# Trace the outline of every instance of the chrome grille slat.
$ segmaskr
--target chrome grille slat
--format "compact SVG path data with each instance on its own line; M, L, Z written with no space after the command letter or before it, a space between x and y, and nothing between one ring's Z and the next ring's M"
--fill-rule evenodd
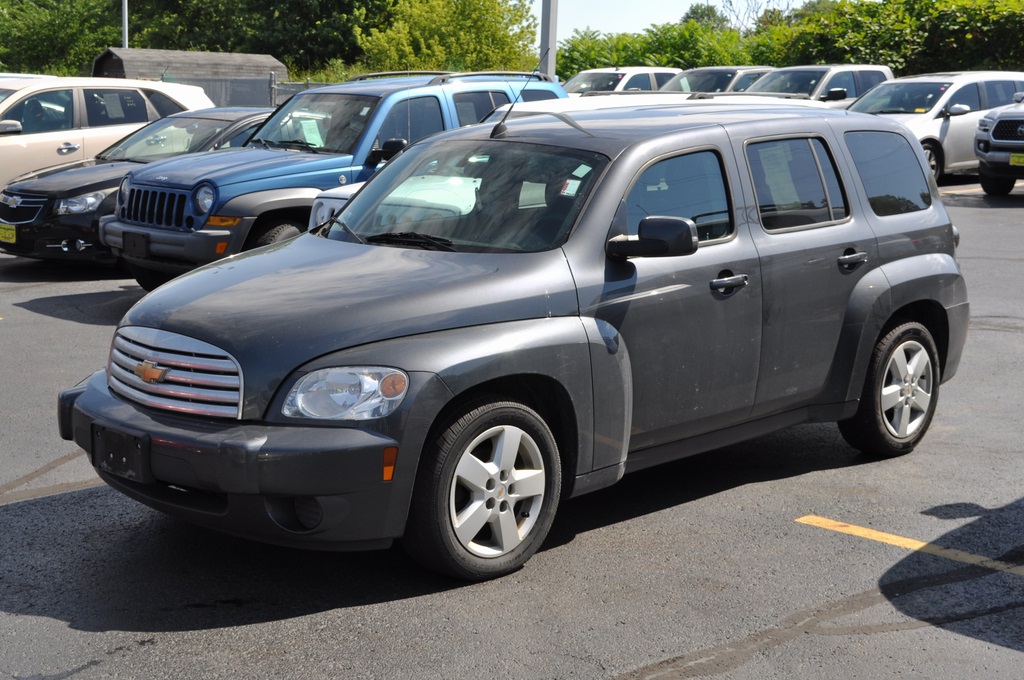
M156 329L128 326L118 330L111 348L107 373L108 388L128 400L156 409L222 418L241 418L243 382L239 364L229 354L210 344L185 336Z

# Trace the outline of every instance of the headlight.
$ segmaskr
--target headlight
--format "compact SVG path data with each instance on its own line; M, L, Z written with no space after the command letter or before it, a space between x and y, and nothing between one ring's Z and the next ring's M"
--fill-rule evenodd
M282 408L282 414L289 417L340 420L364 420L383 417L395 411L405 396L408 386L408 376L400 370L383 367L334 367L317 370L302 377L291 389Z
M193 200L195 208L198 214L203 215L207 213L211 210L215 196L215 192L213 187L207 184L203 184L196 188L193 193Z
M122 180L118 190L118 194L117 201L119 205L123 205L127 204L131 187L131 180L129 175L126 175Z
M104 192L94 192L79 196L57 200L55 207L55 214L60 215L89 213L88 212L95 212L106 196Z
M986 118L980 118L978 124L978 129L983 132L987 132L990 131L993 125L993 120Z

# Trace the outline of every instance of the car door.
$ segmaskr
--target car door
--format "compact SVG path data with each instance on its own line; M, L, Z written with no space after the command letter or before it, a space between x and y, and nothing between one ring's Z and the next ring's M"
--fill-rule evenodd
M751 229L760 260L763 303L760 367L753 418L792 409L810 403L827 386L846 314L847 304L858 281L877 264L877 245L868 220L850 211L846 184L835 160L834 141L830 134L800 134L752 139L743 148L752 180L760 227Z
M151 117L146 98L141 91L129 88L94 87L85 87L81 89L83 101L84 122L82 134L85 156L90 159L115 142L159 116L154 113Z
M13 120L22 124L22 133L0 136L0 156L5 160L0 170L0 187L19 175L54 165L85 159L85 152L81 131L75 128L75 98L73 88L56 88L47 90L35 91L11 103L0 116L5 120Z
M594 304L596 317L616 328L628 353L632 374L633 404L630 450L637 450L715 430L743 420L753 404L759 360L761 303L757 254L732 200L732 183L726 179L731 156L726 146L706 146L663 156L640 171L626 191L614 223L634 236L642 218L652 215L687 217L697 224L701 243L694 254L676 257L637 257L624 262L609 261L599 298ZM701 140L727 142L723 130L702 131ZM581 293L585 295L586 281L581 281Z

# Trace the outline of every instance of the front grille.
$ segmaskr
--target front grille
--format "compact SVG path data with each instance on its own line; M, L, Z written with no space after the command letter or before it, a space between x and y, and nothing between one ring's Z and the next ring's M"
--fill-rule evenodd
M185 211L188 196L187 192L158 189L151 189L132 187L129 191L128 199L121 211L121 216L124 221L133 224L165 229L176 229L181 230L186 228Z
M47 202L47 197L30 196L4 191L0 197L0 220L8 224L21 224L30 223L36 220Z
M1024 142L1024 119L1004 119L998 121L992 131L992 139L1004 141L1015 141Z
M108 387L123 398L154 409L221 418L241 418L242 377L239 365L231 355L210 344L185 336L161 330L141 327L125 327L117 330L108 363Z

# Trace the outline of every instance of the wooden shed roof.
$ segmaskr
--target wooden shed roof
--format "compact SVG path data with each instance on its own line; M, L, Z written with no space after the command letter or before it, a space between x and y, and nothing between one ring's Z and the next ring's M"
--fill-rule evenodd
M268 76L272 71L279 80L288 80L287 67L280 61L269 55L253 54L126 48L110 47L94 60L92 75L96 77L116 77L157 80L162 78L187 77L251 77Z

